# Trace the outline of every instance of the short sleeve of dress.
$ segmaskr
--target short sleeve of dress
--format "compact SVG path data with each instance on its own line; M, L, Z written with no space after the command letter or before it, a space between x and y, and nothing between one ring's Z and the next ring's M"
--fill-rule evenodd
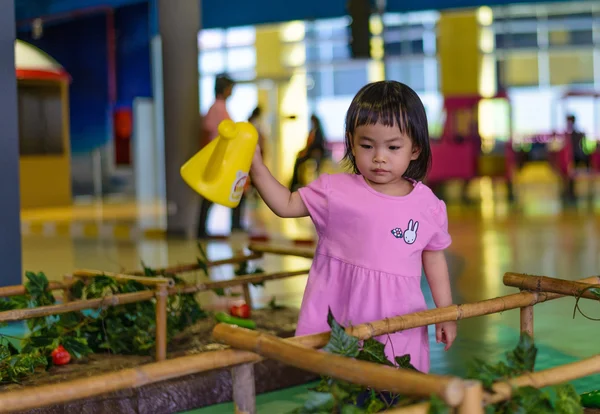
M300 195L309 212L311 218L315 226L317 233L321 236L325 231L328 222L329 206L329 174L322 174L315 180L306 186L298 189Z
M448 222L446 206L444 202L440 200L436 200L435 205L430 208L430 212L434 226L434 233L424 250L442 250L448 247L452 243L451 237L448 232Z

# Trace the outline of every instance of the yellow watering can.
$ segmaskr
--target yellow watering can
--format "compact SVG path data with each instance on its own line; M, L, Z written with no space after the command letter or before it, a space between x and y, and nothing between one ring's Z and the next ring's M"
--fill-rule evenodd
M219 135L185 163L180 169L180 173L186 183L193 189L205 198L215 203L232 208L236 208L242 197L255 150L258 142L258 132L250 122L234 122L230 120L223 120L218 127Z

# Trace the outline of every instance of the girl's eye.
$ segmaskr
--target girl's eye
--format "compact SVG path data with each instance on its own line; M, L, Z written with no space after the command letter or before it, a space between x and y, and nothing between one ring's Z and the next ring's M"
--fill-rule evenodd
M400 147L398 146L390 146L389 149L393 151L400 149Z
M361 147L365 149L369 149L373 147L372 146L365 144L361 144Z

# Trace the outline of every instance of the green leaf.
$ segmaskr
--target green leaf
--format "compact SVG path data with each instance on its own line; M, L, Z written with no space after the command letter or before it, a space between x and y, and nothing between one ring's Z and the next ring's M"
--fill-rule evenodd
M370 414L377 413L384 410L387 406L382 399L378 398L378 394L376 392L372 391L369 399L365 407L364 411L366 414Z
M573 385L569 383L554 386L553 389L555 393L555 399L551 402L556 413L563 414L582 414L584 411L582 406L580 397L577 393Z
M410 354L405 354L405 355L397 357L395 357L395 360L399 368L407 369L411 370L418 371L411 363L411 358Z
M599 298L600 298L600 288L596 287L588 289L592 294Z
M364 410L360 408L355 405L344 405L341 410L341 414L365 414L365 410Z
M74 358L79 359L93 352L93 350L89 347L86 339L81 337L64 337L62 340L62 345Z
M328 414L332 413L335 406L335 402L332 394L326 393L311 392L309 398L302 407L293 410L290 414Z
M212 290L218 296L226 296L224 288L217 288Z
M385 353L385 345L377 340L372 338L363 341L362 348L355 359L371 362L377 363L390 366L394 366L394 364L389 361Z
M16 303L9 299L3 298L1 299L0 300L0 312L5 311L16 309Z
M70 293L73 298L79 299L83 299L85 284L82 280L77 280L72 286L71 284Z
M310 388L308 390L313 391L319 393L329 393L331 390L331 378L323 376L322 376L320 381L318 385L316 387Z
M513 369L522 372L533 371L537 353L537 349L534 344L533 338L525 332L522 332L517 347L511 352L507 353L507 360Z
M197 263L198 265L200 270L202 270L207 277L209 276L209 272L208 267L206 263L207 262L200 258L197 259Z
M359 354L359 339L346 333L345 329L338 324L329 308L328 314L328 323L331 328L331 335L328 344L322 349L327 352L354 358Z
M144 275L148 277L157 276L157 272L153 269L149 267L148 268L142 260L141 264L143 269Z
M59 321L59 325L63 328L68 329L72 329L76 327L80 322L80 315L79 313L71 312L72 313L68 313L60 315Z
M45 292L47 288L49 283L44 273L40 272L36 274L36 273L28 271L24 273L28 281L25 285L28 292L32 297L37 297L41 296Z
M450 409L445 403L442 399L435 395L432 395L430 401L430 405L429 407L428 414L450 414Z
M30 345L35 348L41 348L51 346L56 338L57 337L43 336L30 336L28 339Z
M29 303L30 299L29 300L28 296L22 295L18 295L20 296L13 296L10 300L11 305L15 307L12 309L24 309L29 307Z

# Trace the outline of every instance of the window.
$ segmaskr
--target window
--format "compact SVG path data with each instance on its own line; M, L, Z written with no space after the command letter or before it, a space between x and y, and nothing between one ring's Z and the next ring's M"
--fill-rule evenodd
M594 83L594 61L592 49L583 50L551 51L549 56L550 70L550 83L553 85L564 85Z
M368 74L366 65L361 65L357 67L341 68L334 69L333 79L334 95L338 96L353 95L357 93L360 87L368 83Z
M19 132L20 154L25 156L30 155L58 155L64 153L63 136L63 113L60 84L52 83L38 83L32 84L19 81L18 90Z
M217 74L225 71L226 65L226 53L222 50L214 50L210 51L200 52L200 72L204 74Z
M422 58L415 58L413 59L399 59L389 60L386 65L386 77L390 80L395 80L406 84L416 91L425 91L425 60Z
M229 49L227 52L227 63L226 67L228 72L234 72L251 69L255 68L256 64L256 53L255 49L252 45L251 47L235 48Z
M498 61L498 72L499 82L503 87L520 86L534 86L539 84L538 56L537 52L510 52L505 55L503 59Z

